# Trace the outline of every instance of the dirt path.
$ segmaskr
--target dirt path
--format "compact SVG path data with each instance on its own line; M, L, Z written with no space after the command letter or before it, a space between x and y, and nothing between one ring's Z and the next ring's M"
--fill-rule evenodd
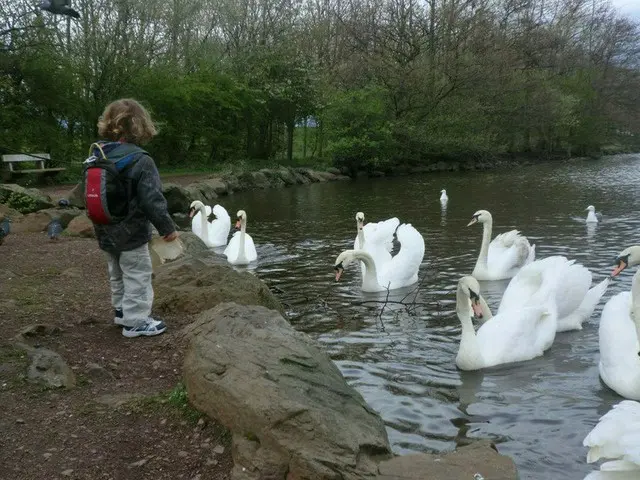
M188 318L165 317L169 330L159 337L127 339L113 326L105 262L94 240L67 238L51 243L44 234L11 234L0 247L0 403L3 411L0 417L0 478L13 480L92 479L202 479L227 480L232 466L229 435L223 429L206 421L188 406L180 380L184 346L179 336L180 328L190 322ZM49 390L25 380L26 355L9 341L23 328L36 323L45 323L62 328L60 333L36 339L38 343L61 354L76 375L77 386L70 390Z

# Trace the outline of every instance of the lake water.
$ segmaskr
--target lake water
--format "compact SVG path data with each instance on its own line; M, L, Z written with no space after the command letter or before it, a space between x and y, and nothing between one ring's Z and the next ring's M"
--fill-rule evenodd
M501 453L513 456L522 479L581 479L593 468L587 464L583 439L599 418L621 399L600 382L598 374L598 322L604 302L620 291L629 290L634 268L624 272L611 286L583 330L558 334L553 345L544 356L531 361L481 372L460 372L454 364L461 330L455 311L455 292L458 279L472 272L480 247L482 226L465 227L476 209L488 209L494 217L494 235L517 227L536 247L537 259L558 253L579 261L592 271L595 284L610 273L615 255L638 241L640 197L636 194L640 178L640 156L626 155L598 160L539 165L498 171L447 173L335 183L241 193L220 199L233 217L240 207L248 211L248 230L257 245L259 262L250 268L270 286L279 289L279 297L286 302L293 326L321 341L346 378L383 417L395 453L446 451L477 437L495 440ZM346 270L339 284L334 281L333 261L342 250L352 247L356 233L355 212L363 211L370 222L395 216L417 228L425 238L426 252L419 276L424 277L419 289L404 300L414 305L389 304L381 311L386 294L363 294L360 289L360 275L355 265ZM495 312L507 282L482 282L483 294ZM605 217L594 229L585 225L586 207L592 203ZM440 211L439 189L446 188L450 199L446 212ZM416 287L394 292L388 299L399 300Z

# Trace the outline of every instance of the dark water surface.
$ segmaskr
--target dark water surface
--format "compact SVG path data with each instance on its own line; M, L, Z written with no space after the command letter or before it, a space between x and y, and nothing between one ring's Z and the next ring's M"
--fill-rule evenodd
M627 155L598 160L543 165L486 172L464 172L322 184L284 189L247 192L220 199L233 217L240 207L248 212L248 232L253 236L259 255L257 266L250 268L269 285L281 289L280 298L287 302L294 326L321 341L346 378L383 417L395 453L450 450L468 438L490 438L516 461L522 479L581 479L590 471L582 441L597 419L622 399L602 385L598 376L598 322L603 303L614 294L629 289L634 271L624 272L611 286L583 330L558 334L553 346L543 357L516 365L499 367L480 373L458 372L454 362L460 335L460 324L455 313L455 287L460 277L471 273L480 248L481 226L465 227L477 209L487 209L494 215L494 235L516 227L536 245L537 259L558 253L576 259L592 271L595 284L611 272L613 257L626 247L638 243L640 156ZM339 284L334 281L333 262L341 251L352 246L356 231L354 215L362 210L370 222L394 216L415 226L425 238L426 251L420 275L426 277L419 290L404 301L416 303L410 308L391 303L379 314L386 294L362 294L357 267L348 268ZM506 282L482 283L483 294L495 312ZM605 217L596 228L587 227L585 208L592 203ZM446 212L440 210L439 189L446 188L450 199ZM389 300L400 300L415 286L392 294Z

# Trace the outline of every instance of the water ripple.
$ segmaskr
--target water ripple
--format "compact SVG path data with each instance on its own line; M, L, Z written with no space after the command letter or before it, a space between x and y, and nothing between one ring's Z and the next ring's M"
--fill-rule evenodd
M637 242L640 174L637 156L624 155L597 161L577 161L559 165L547 164L506 171L454 173L326 184L238 194L224 199L227 210L246 208L251 219L248 229L257 245L260 262L250 269L278 291L288 306L293 326L315 337L335 361L345 377L384 418L394 450L399 453L450 450L468 438L490 438L500 444L500 451L514 457L522 479L582 479L592 468L586 464L582 439L598 420L619 398L598 381L598 320L603 305L613 294L629 289L633 271L625 272L612 284L592 318L586 322L582 331L559 334L552 348L544 356L525 363L498 367L482 372L459 372L454 365L461 327L455 313L455 292L458 279L473 270L482 235L480 226L465 227L474 211L483 208L493 212L495 234L517 228L535 244L538 258L559 254L578 260L592 271L595 283L609 275L615 254ZM420 275L428 275L418 292L407 297L421 305L412 312L397 304L388 304L381 313L386 294L364 294L359 290L360 274L356 267L348 269L339 284L334 282L333 263L341 251L352 247L355 233L354 213L363 210L368 221L398 216L402 221L412 223L425 237L426 253ZM507 282L482 282L483 293L492 309L496 309ZM586 206L592 204L604 215L602 224L586 226ZM440 189L446 187L450 200L445 210L441 210L438 199ZM401 300L412 288L390 294L389 300Z

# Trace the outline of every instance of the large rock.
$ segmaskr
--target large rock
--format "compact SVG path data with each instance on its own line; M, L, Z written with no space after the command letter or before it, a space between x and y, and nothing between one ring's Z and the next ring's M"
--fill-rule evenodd
M398 457L382 462L379 467L379 474L376 480L472 480L476 478L482 478L488 480L518 480L518 475L516 465L510 457L499 454L494 445L490 441L482 440L460 448L453 452L442 454L415 454Z
M297 184L297 180L293 172L289 169L285 167L280 167L277 171L278 174L281 179L286 186L290 186L295 185Z
M263 282L249 272L237 272L226 263L213 263L224 261L220 259L186 257L165 264L157 270L154 281L155 301L155 308L164 313L195 314L205 311L223 302L234 302L245 305L260 305L283 312L283 306Z
M339 370L324 351L308 336L293 329L281 315L263 307L238 305L228 302L203 313L185 330L190 341L184 364L184 377L189 399L195 407L220 422L232 432L234 467L232 474L233 480L256 480L261 479L288 480L335 479L352 480L376 476L377 462L390 456L390 448L384 424L380 417L368 407L360 394L346 383Z
M25 215L14 222L12 228L16 233L27 232L41 232L46 230L47 226L52 219L58 218L65 229L73 219L82 214L81 210L77 208L50 208Z
M189 185L186 189L193 199L200 199L206 205L210 205L214 204L218 196L213 185L207 182L198 182ZM197 198L198 195L201 198Z
M44 209L54 207L50 197L43 194L38 189L27 189L16 184L0 184L0 202L24 214L33 212Z
M270 188L281 188L286 185L280 175L278 171L269 169L261 169L259 173L262 173L268 180Z
M95 238L95 232L93 224L88 218L85 213L78 216L71 220L67 227L65 231L67 235L77 237L91 238Z
M163 186L163 193L168 205L168 209L169 213L183 213L188 212L190 204L194 200L199 200L199 198L195 198L191 199L190 193L183 187L179 185L171 183L165 183Z
M218 196L223 195L230 194L229 189L227 183L223 179L216 177L210 177L202 182L209 185Z

